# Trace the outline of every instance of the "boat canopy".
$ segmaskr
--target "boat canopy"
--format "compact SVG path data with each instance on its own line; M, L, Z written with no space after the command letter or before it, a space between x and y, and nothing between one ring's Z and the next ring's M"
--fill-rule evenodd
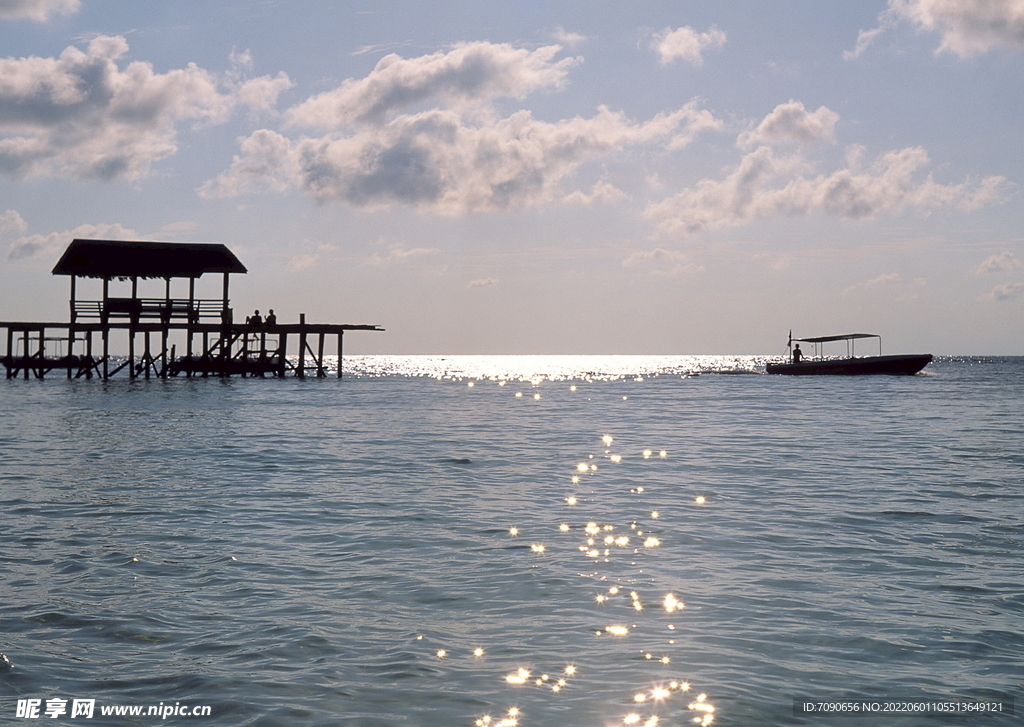
M791 339L794 341L813 343L820 343L843 340L850 340L866 338L880 338L879 334L855 333L845 334L819 337L799 338Z

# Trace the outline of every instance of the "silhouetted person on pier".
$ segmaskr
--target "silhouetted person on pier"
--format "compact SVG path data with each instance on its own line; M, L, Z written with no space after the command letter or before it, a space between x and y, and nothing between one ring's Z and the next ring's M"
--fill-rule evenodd
M275 313L273 309L270 309L265 321L266 326L275 326L277 323L277 318Z
M800 363L803 356L803 353L800 348L799 344L796 344L794 348L792 353L792 357L793 363Z
M247 319L247 324L254 328L262 325L263 320L258 310L255 310L254 315Z

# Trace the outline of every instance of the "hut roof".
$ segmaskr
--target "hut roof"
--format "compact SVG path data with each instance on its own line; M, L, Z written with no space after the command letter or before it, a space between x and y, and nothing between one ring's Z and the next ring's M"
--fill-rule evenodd
M52 271L56 275L70 275L99 278L132 277L149 278L198 277L207 272L246 273L247 269L225 245L217 243L179 243L136 241L74 239L70 244Z

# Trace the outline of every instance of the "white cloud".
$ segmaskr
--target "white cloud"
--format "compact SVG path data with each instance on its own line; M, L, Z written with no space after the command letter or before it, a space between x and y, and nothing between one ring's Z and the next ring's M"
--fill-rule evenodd
M622 265L629 268L642 266L652 268L652 274L666 276L704 271L704 267L691 262L690 258L685 252L656 248L652 250L638 251L631 254L622 261Z
M940 32L942 39L939 51L950 51L961 57L966 57L1000 47L1004 47L1016 50L1024 50L1024 4L1019 0L890 0L889 9L896 16L905 18L925 29Z
M683 59L697 66L703 65L703 54L704 49L723 46L727 38L726 33L712 26L708 31L701 33L688 26L684 26L677 29L666 28L655 35L651 47L659 53L661 64L667 64L679 58Z
M21 232L27 230L27 225L18 212L10 208L0 216L0 234L10 231Z
M883 287L894 288L897 292L896 301L903 301L914 300L918 298L918 290L926 285L925 279L921 278L906 280L898 273L880 274L874 278L852 285L842 291L842 295L845 296L860 290Z
M989 295L992 300L999 302L1010 300L1024 296L1024 282L1015 282L1001 285L994 287Z
M559 43L570 48L574 48L590 39L587 36L573 32L566 31L563 27L558 27L554 33L553 36Z
M980 265L975 272L976 276L985 274L1016 270L1024 268L1024 264L1015 256L1013 252L1007 251L991 256Z
M487 277L489 278L478 279L470 281L467 285L468 288L486 287L494 285L499 283L499 279L492 277Z
M757 128L740 134L736 144L741 147L749 147L760 144L794 143L808 145L821 141L834 141L834 128L840 116L823 105L812 113L807 111L801 102L791 100L787 103L779 105L761 121Z
M19 238L11 246L8 257L11 261L35 257L56 250L63 250L74 238L85 238L115 240L137 240L146 239L133 230L116 223L112 224L85 224L68 231L56 232L45 235L36 234Z
M78 11L81 4L80 0L0 0L0 19L28 19L43 22L47 21L51 15L58 14L70 15Z
M564 196L559 183L586 162L631 145L658 144L670 151L686 147L702 131L721 128L723 124L694 100L677 110L637 123L602 106L595 115L549 122L536 119L525 109L501 118L490 103L498 98L519 98L535 90L561 88L575 59L556 60L559 45L524 51L506 44L464 43L447 52L406 59L390 54L365 79L348 79L337 88L306 100L285 113L289 126L320 127L324 134L294 138L272 129L260 129L243 140L230 168L197 190L204 197L230 197L251 192L284 192L296 188L321 201L341 201L359 208L381 208L400 203L434 214L451 215L529 207L548 202L613 203L625 195L608 182L598 183L588 195L582 191Z
M853 51L844 51L843 56L845 60L852 60L858 58L875 40L879 36L887 29L887 25L882 25L876 28L868 30L859 30L855 48Z
M319 255L307 253L303 253L292 256L286 263L285 268L286 272L297 272L308 269L316 265L320 259Z
M393 114L401 109L419 104L439 101L449 105L473 104L499 97L521 98L538 89L563 87L569 67L579 62L575 58L553 59L562 48L556 44L531 51L504 44L476 42L459 44L454 49L410 59L391 54L381 59L371 73L362 79L348 79L337 88L314 96L288 111L291 124L329 129L356 124L382 124Z
M611 205L623 200L628 199L630 196L620 189L607 182L602 181L596 183L592 186L590 194L577 190L564 197L563 201L568 204L573 204L590 205L596 203Z
M228 197L254 191L284 191L295 186L320 201L343 201L356 207L376 208L400 203L438 214L450 215L528 207L561 198L559 182L583 163L626 146L660 141L672 149L687 145L701 130L720 128L721 122L692 102L682 108L641 123L633 123L622 114L601 107L595 116L550 122L537 120L525 109L505 118L477 113L468 118L453 109L437 109L399 116L387 123L292 140L272 130L259 130L245 140L230 169L198 190L205 197Z
M877 287L882 285L898 283L902 280L902 276L898 273L880 274L874 278L852 285L842 291L842 295L847 295L860 289Z
M855 50L843 54L848 59L856 58L883 32L902 20L908 21L920 29L940 33L941 43L936 52L949 51L963 58L1001 48L1024 51L1024 4L1019 0L889 0L887 9L879 15L879 27L868 31L860 31Z
M1007 181L1001 177L988 177L976 183L945 185L935 182L931 175L920 178L920 170L928 164L928 154L921 148L908 148L884 154L866 169L852 164L828 174L808 175L808 163L800 156L776 157L770 147L762 146L744 156L739 165L722 180L706 179L670 198L648 206L644 216L657 222L660 234L686 233L690 234L744 224L757 219L781 216L802 216L818 213L848 219L867 219L911 209L926 210L942 207L951 207L969 211L999 200Z
M160 75L149 63L131 62L122 69L117 62L129 49L125 38L117 36L101 36L92 40L85 51L70 46L57 58L0 58L0 174L15 178L46 175L69 176L84 179L135 179L147 173L153 163L176 152L177 124L184 120L222 122L239 106L267 110L276 102L277 94L292 85L285 75L244 80L237 69L221 84L215 76L193 64Z
M160 231L165 232L190 231L197 229L199 224L194 221L179 221L164 225L160 229Z
M366 264L377 266L398 263L403 263L413 258L430 255L440 254L441 250L434 248L421 248L405 249L397 247L392 249L385 255L374 253L367 259Z

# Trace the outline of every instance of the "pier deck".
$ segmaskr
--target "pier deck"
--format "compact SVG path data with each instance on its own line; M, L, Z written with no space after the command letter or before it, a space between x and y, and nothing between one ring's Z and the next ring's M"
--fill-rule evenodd
M328 336L337 336L337 377L341 378L344 333L348 331L384 331L376 325L356 324L283 323L270 326L263 325L165 322L84 322L80 323L0 321L0 329L6 329L6 354L0 360L8 378L42 378L56 370L64 370L68 378L109 378L126 370L129 377L210 376L326 376L325 343ZM112 356L109 351L110 336L115 331L124 332L128 339L129 356ZM182 356L174 343L168 347L167 341L173 331L184 335ZM137 337L142 339L140 353L136 356ZM298 346L289 358L290 344Z

